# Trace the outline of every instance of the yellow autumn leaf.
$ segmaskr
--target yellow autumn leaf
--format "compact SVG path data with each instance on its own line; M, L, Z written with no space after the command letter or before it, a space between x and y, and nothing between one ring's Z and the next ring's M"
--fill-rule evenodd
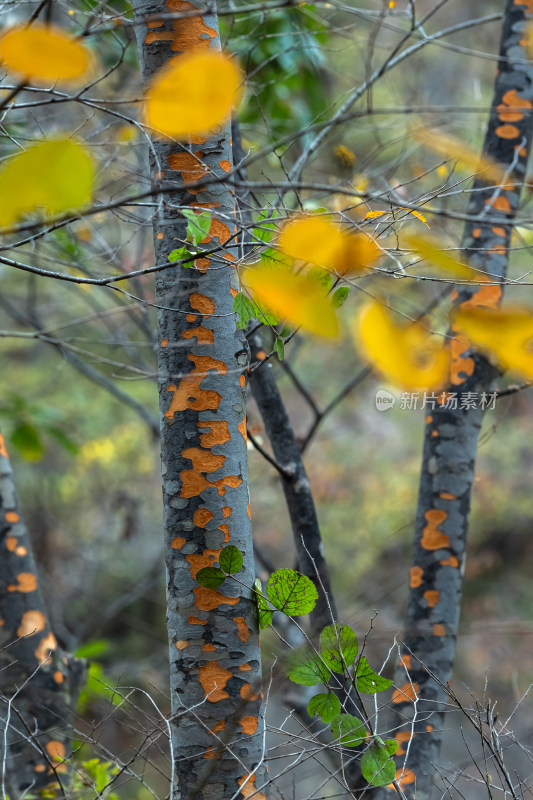
M91 157L79 142L73 139L57 139L36 143L23 152L4 162L0 172L0 196L4 199L0 206L0 227L9 226L25 215L42 209L50 214L56 214L81 208L90 201L94 179L94 166Z
M447 383L450 358L449 351L444 347L443 340L430 334L421 323L397 324L391 314L383 304L377 301L372 301L365 306L353 326L353 334L356 347L364 359L389 382L405 390L414 391L433 391L441 388Z
M388 213L384 210L375 210L377 211L373 211L367 212L364 218L365 220L370 219L376 218L382 215Z
M429 224L428 224L426 219L421 213L416 210L414 210L407 208L403 209L407 211L421 221L426 227L430 228Z
M515 372L529 380L533 380L533 350L529 346L533 339L533 310L521 307L510 308L504 309L489 309L483 308L459 309L453 315L453 321L457 329L465 335L475 348L494 358L503 369Z
M60 28L47 26L35 22L28 26L17 26L9 29L0 36L0 62L9 70L34 83L47 83L59 81L75 82L87 75L92 64L92 57L90 52L81 41L74 39Z
M363 233L345 233L339 225L325 218L312 215L304 215L295 218L283 226L278 243L281 250L292 258L317 265L341 275L347 275L363 271L371 266L380 254L380 249L371 237Z
M155 130L174 138L185 139L192 135L207 134L228 119L232 109L238 102L242 93L243 76L235 61L218 51L197 50L171 59L166 66L156 74L146 93L145 115L147 124Z
M412 136L433 151L447 159L455 160L460 168L465 169L477 174L486 181L498 185L502 183L505 177L505 171L495 160L485 155L480 156L479 152L468 146L460 139L448 133L433 129L417 130Z
M485 274L475 270L469 266L458 261L444 250L437 241L416 235L412 234L408 234L403 238L403 243L413 250L426 261L429 262L428 267L432 265L438 268L437 274L442 277L447 277L457 280L465 280L483 282L486 278ZM425 270L426 266L424 263L423 267Z
M259 303L265 306L278 316L310 332L326 338L334 339L338 334L338 324L337 317L323 286L310 276L305 274L299 274L267 265L262 265L255 268L246 270L243 275L243 282L251 291Z

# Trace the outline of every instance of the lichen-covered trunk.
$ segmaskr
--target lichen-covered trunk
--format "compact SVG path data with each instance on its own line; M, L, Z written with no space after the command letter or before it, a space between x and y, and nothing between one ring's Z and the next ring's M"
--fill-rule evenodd
M234 265L235 206L233 194L223 182L210 185L209 191L187 190L186 185L207 174L223 178L232 165L230 124L213 134L182 144L153 136L150 154L152 181L168 190L153 220L156 264L167 262L168 254L185 239L185 223L180 208L207 209L214 215L206 245L224 245L215 258L199 257L192 268L173 266L156 277L156 300L158 308L158 357L166 563L168 574L168 604L167 617L170 651L173 775L172 800L229 800L234 797L263 798L263 729L260 658L255 602L252 591L254 572L247 470L245 398L248 350L237 328L232 306L238 277ZM143 81L147 82L170 58L193 48L220 49L216 11L190 16L197 6L184 0L164 2L133 1ZM244 568L235 579L229 578L217 589L201 587L195 579L198 569L217 564L221 548L231 543L244 553Z
M447 394L427 412L408 607L400 659L396 670L393 703L402 727L396 734L400 746L397 759L399 781L407 796L425 800L430 798L445 720L446 682L451 678L458 627L465 557L465 548L478 438L485 410L492 402L489 395L496 372L487 361L474 352L464 340L454 339L452 343L452 371ZM533 124L533 65L527 53L527 32L533 16L531 3L508 0L505 4L500 53L494 96L483 152L509 170L505 185L496 189L479 180L474 183L468 213L473 219L466 224L462 244L464 259L476 268L491 273L496 283L477 286L458 286L453 293L453 303L459 308L496 307L502 298L502 286L497 283L505 278L513 223L525 177ZM476 407L462 409L457 394L475 392Z
M0 762L0 790L6 790L14 800L29 790L32 795L48 786L63 782L68 767L64 760L70 756L69 718L84 674L84 663L60 650L51 629L37 577L36 568L26 527L23 520L5 441L0 433L0 546L2 550L0 561Z

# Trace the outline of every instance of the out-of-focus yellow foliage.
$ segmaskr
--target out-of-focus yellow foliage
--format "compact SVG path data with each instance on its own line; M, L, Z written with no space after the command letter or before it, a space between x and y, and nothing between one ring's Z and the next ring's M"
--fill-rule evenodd
M533 339L533 310L521 307L504 309L488 309L482 308L460 309L454 313L453 320L458 330L466 335L473 346L496 360L503 369L515 372L529 380L533 380L533 350L529 346Z
M458 167L479 175L484 181L498 185L502 183L505 177L505 171L496 161L485 155L480 156L479 152L471 148L458 138L448 133L433 129L427 129L414 132L413 136L427 147L443 157L457 162Z
M235 60L219 52L206 50L197 50L171 59L166 66L157 73L147 91L145 109L146 123L156 131L177 139L186 139L190 136L209 133L220 125L229 117L232 107L237 104L241 96L244 78Z
M261 305L265 306L276 315L310 332L325 338L334 339L338 334L338 321L334 310L323 286L311 276L306 274L299 274L267 265L262 265L258 267L245 270L242 278L244 285L248 287Z
M426 218L418 211L407 208L403 209L406 210L411 214L421 221L426 227L430 228Z
M86 76L92 64L91 52L79 41L74 39L59 28L47 26L35 22L30 26L18 26L8 29L0 38L0 60L7 69L18 74L23 78L39 84L61 81L68 82L77 82Z
M278 243L281 250L292 258L317 265L341 275L355 274L371 267L380 255L380 250L373 238L363 233L350 234L343 231L339 225L326 218L313 215L303 215L293 219L282 228Z
M25 151L4 162L4 166L0 171L0 195L2 199L0 206L0 226L4 227L12 224L26 214L42 208L48 213L53 214L80 209L90 201L94 179L94 166L91 157L79 142L73 139L55 139L34 144Z
M432 335L419 323L399 325L395 322L391 314L383 304L377 301L372 301L365 306L353 325L353 334L356 347L364 359L389 382L405 390L416 391L433 391L441 388L446 384L449 372L450 355L442 340Z
M485 274L475 270L469 266L458 261L441 248L437 241L413 234L406 234L403 239L403 244L416 252L422 258L428 262L428 269L432 266L437 267L436 273L440 277L450 278L454 280L465 280L483 282L486 278ZM425 263L422 268L426 269Z

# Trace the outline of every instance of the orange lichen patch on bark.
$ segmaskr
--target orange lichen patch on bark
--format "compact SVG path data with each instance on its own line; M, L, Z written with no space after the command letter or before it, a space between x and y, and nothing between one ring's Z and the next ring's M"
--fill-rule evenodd
M171 543L172 550L173 549L181 549L186 542L186 539L183 537L174 537Z
M205 625L207 624L207 620L203 619L193 616L189 616L188 619L188 623L192 625Z
M493 209L501 211L507 213L511 213L511 208L509 200L504 196L500 194L496 199L490 198L485 201L485 204L489 204Z
M193 518L194 526L204 529L209 522L213 519L214 515L211 511L205 508L198 508L194 513Z
M5 541L6 545L6 547L10 552L14 552L17 546L18 541L16 537L7 537Z
M152 20L146 22L148 28L155 28L160 27L164 24L164 20Z
M232 287L230 287L230 292L233 298L235 298L238 293L238 291Z
M17 575L17 583L8 585L8 591L19 591L25 593L35 591L37 587L37 582L35 574L24 572Z
M241 375L239 379L239 381L241 388L244 388L246 380L244 375Z
M211 652L216 651L216 647L211 643L207 643L202 646L202 650L207 652Z
M192 461L192 469L183 471L179 474L182 481L180 496L187 498L198 496L208 487L216 487L219 495L224 496L227 487L236 488L241 485L242 481L238 476L227 476L212 482L205 479L204 474L215 472L223 466L226 459L224 455L219 455L197 448L187 448L182 451L182 456Z
M57 649L57 642L53 634L50 633L42 639L34 654L38 661L41 665L47 662L50 657L50 651Z
M395 755L404 755L407 751L403 748L403 744L408 742L412 739L412 735L410 731L399 731L395 736L395 738L398 743L398 749Z
M496 227L492 227L492 231L495 235L503 237L505 237L506 233L505 229L501 227L497 226Z
M393 691L392 702L396 704L407 702L413 702L418 699L419 691L419 684L408 682Z
M239 670L242 671L251 671L252 667L248 663L244 663L246 664L239 665Z
M496 244L488 250L489 253L493 253L503 255L505 255L507 251L507 248L502 244Z
M509 108L520 109L529 109L533 108L533 104L528 100L518 95L517 89L512 89L505 92L502 98L502 104L497 107L497 111L500 112L506 113Z
M15 523L19 521L20 521L20 517L18 513L12 511L8 511L5 515L5 520L10 523Z
M184 182L194 182L201 179L208 171L208 167L200 161L204 154L202 149L192 154L184 152L170 154L167 158L167 162L170 168L175 171L179 171Z
M251 685L248 683L244 683L240 690L240 695L243 700L251 702L257 700L259 694L254 692Z
M241 795L247 800L248 797L253 796L253 800L267 800L266 795L255 788L255 774L246 773L242 778L238 779L238 783L241 788Z
M459 385L463 383L465 378L460 375L462 373L468 376L472 375L474 370L475 364L473 359L469 357L463 359L462 355L470 348L470 344L465 337L455 334L455 338L450 339L451 362L450 367L450 380L453 385Z
M20 625L17 630L17 634L19 637L30 636L45 629L46 625L46 620L44 614L38 610L29 610L23 614Z
M217 722L213 728L211 730L212 733L215 734L217 733L225 730L225 720L220 720L222 721Z
M216 445L223 445L231 439L227 422L222 420L214 421L198 421L198 427L205 428L209 428L210 432L203 433L200 437L200 443L203 448L210 448Z
M482 230L481 228L475 228L472 232L472 236L475 238L479 238L481 236Z
M206 243L210 241L214 238L218 238L220 245L230 241L231 237L231 232L228 226L221 221L215 218L212 218L211 225L209 233L201 243Z
M40 773L45 772L47 768L45 764L38 764L34 767L34 771Z
M232 166L230 162L226 160L221 160L219 163L220 167L227 173L231 171Z
M446 635L446 630L443 624L434 624L433 627L433 634L438 637L441 637Z
M214 332L212 329L208 329L203 326L198 326L195 328L187 329L182 332L182 338L189 339L196 338L198 344L214 344Z
M261 350L257 352L257 358L262 360L266 358L266 352L262 350Z
M204 295L197 293L192 293L189 300L191 307L200 312L204 316L211 316L215 311L215 304L212 299Z
M198 315L194 314L186 314L186 321L189 322L195 322L197 319Z
M218 35L216 30L206 25L201 14L196 14L195 16L184 18L178 18L173 21L173 29L171 50L178 52L188 51L193 48L209 48L210 40ZM185 0L168 0L166 4L172 13L180 11L197 11L196 7Z
M253 735L256 733L258 725L258 718L255 716L248 715L250 716L244 716L238 721L242 728L241 733L248 735Z
M66 751L63 743L57 740L51 740L46 744L45 748L52 761L64 760Z
M233 510L231 507L227 506L223 506L222 509L222 513L224 518L226 518L230 516L232 514Z
M145 44L151 44L160 41L171 41L174 39L174 35L172 32L164 31L158 32L148 32L145 37Z
M433 416L431 415L426 415L425 418L425 424L430 424L433 420Z
M453 555L448 558L449 559L443 560L442 559L439 563L444 566L446 565L454 567L459 567L459 562L456 556Z
M405 768L399 768L396 772L395 778L397 782L403 790L407 784L408 785L415 782L415 773L411 769Z
M186 559L190 565L191 576L195 579L197 573L200 569L213 566L213 563L218 560L221 549L205 549L202 554L190 554L186 556Z
M180 382L179 387L172 383L167 387L169 391L174 393L169 408L165 413L165 418L172 419L176 411L182 411L188 409L199 411L208 410L216 410L220 404L221 396L217 391L201 389L201 383L209 370L213 369L223 375L227 373L227 368L224 362L210 357L193 354L188 354L187 358L195 364L194 369Z
M168 346L169 342L168 338L164 338L161 342L161 346L162 348L166 348Z
M420 546L427 550L437 550L441 548L449 546L449 537L437 528L446 520L448 513L439 509L430 509L424 515L428 525L424 528Z
M227 524L220 524L222 525L218 526L218 530L221 530L224 534L224 541L225 543L229 541L230 540L230 536L229 527Z
M439 431L437 430L433 430L431 434L433 438L437 438L439 435Z
M517 138L520 134L520 130L516 126L509 124L505 124L495 129L495 133L498 137L506 139L513 139Z
M5 444L5 440L2 434L0 434L0 455L6 458L9 458L7 450Z
M447 492L441 492L438 496L442 499L452 500L456 500L457 496L451 493Z
M440 596L440 591L436 590L429 590L424 592L423 596L427 601L428 607L432 608L439 602Z
M59 684L63 683L64 679L64 674L60 671L58 670L54 672L53 677L54 681Z
M502 288L499 284L481 286L469 300L464 301L460 307L464 309L482 306L490 308L496 308L501 300L502 294Z
M205 753L204 752L203 758L208 759L220 759L221 757L221 753L219 750L215 750L212 746L208 746Z
M194 263L196 267L201 273L205 273L209 267L210 265L210 259L208 258L198 258L200 259L196 259Z
M245 617L236 617L232 619L236 623L237 629L237 633L239 638L242 642L246 642L249 640L250 632L249 628L244 618Z
M207 700L213 703L229 698L229 694L224 689L228 680L232 677L232 673L219 665L218 661L211 661L199 668L199 681Z
M239 601L240 597L232 597L226 596L220 593L215 589L199 586L194 589L196 597L195 605L199 610L206 611L211 611L217 608L221 605L236 605Z
M157 240L163 240L164 238L164 233L162 232L158 232L156 236Z
M410 670L412 666L412 660L411 655L401 655L399 659L399 665L403 665L407 670Z
M250 503L248 503L247 506L247 514L249 518L250 520L251 518L251 510Z
M246 416L237 426L240 433L243 435L245 442L247 442L247 437L246 420Z
M180 651L189 647L189 642L186 640L177 640L175 643L176 648Z
M418 588L422 583L422 578L425 571L419 566L414 566L409 569L410 579L410 588Z

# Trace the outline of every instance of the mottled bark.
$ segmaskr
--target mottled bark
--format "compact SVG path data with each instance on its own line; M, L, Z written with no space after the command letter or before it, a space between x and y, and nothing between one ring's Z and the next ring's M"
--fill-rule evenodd
M234 194L222 182L213 184L208 191L186 190L186 184L208 173L223 179L233 161L229 125L209 136L184 144L154 137L150 153L152 181L169 189L154 219L154 243L156 263L166 262L169 253L185 239L185 223L179 208L208 209L214 214L207 246L224 245L217 258L197 258L193 268L174 266L157 275L156 292L158 311L158 357L166 562L168 573L168 612L172 721L173 786L172 800L212 799L253 796L261 800L263 743L263 723L260 694L261 671L255 602L252 592L254 573L247 471L245 400L248 348L237 328L232 306L237 287L237 274L233 265L235 224ZM194 47L220 48L216 11L206 14L136 25L143 77L146 82L174 55ZM195 579L198 569L217 564L221 548L231 543L244 552L244 568L235 579L229 577L219 589L203 588ZM197 6L184 0L157 1L136 0L133 4L137 21L164 12L192 11Z
M479 402L481 394L490 392L495 370L484 358L475 353L464 340L454 339L451 344L452 363L449 393L475 392L479 398L475 408L453 409L453 398L441 397L427 413L408 607L400 659L396 671L393 704L403 725L396 735L400 745L397 776L406 796L424 800L430 797L440 748L442 728L447 725L443 705L446 699L446 685L452 674L459 618L467 531L478 438L484 413ZM525 177L533 124L533 68L525 42L533 14L531 3L506 0L499 61L494 97L483 152L509 170L505 186L494 189L479 179L475 181L468 212L473 219L466 224L462 244L464 261L495 276L496 285L458 286L453 293L453 303L457 308L496 307L501 300L503 287L496 282L505 279L512 227Z
M23 520L5 442L0 433L0 544L2 551L0 562L0 763L5 756L6 771L0 776L11 798L18 798L26 790L37 790L60 781L68 767L62 760L70 755L68 723L84 674L84 663L60 650L51 629L43 599L39 588L35 565L27 530Z

